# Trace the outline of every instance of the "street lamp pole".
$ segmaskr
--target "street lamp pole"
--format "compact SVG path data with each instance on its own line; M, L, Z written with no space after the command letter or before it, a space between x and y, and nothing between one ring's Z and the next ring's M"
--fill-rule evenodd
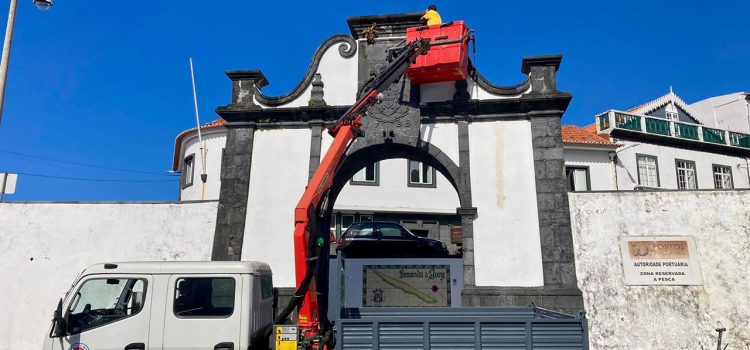
M5 37L3 47L2 55L0 61L0 123L2 120L2 114L4 103L5 91L7 76L11 47L14 25L17 0L11 0Z
M1 122L4 103L6 83L11 49L16 10L17 4L17 0L10 0L10 5L8 18L2 53L0 61L0 124ZM33 0L34 5L38 7L41 10L49 9L52 5L52 0Z

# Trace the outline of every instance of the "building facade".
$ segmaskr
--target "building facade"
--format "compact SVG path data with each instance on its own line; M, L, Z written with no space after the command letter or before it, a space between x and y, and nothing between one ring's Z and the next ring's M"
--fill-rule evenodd
M397 221L416 234L442 240L463 266L463 305L526 305L531 300L550 300L546 306L571 312L584 306L576 281L565 180L560 120L572 96L556 89L556 75L562 56L524 57L521 69L528 78L514 86L499 86L488 81L474 67L465 81L412 85L403 77L384 93L385 100L375 105L364 119L364 136L357 139L346 155L329 194L331 228L339 233L353 222L375 220ZM181 201L219 198L213 257L218 260L259 260L271 263L277 283L285 288L294 286L292 237L294 207L333 139L325 131L357 98L360 88L386 65L386 52L404 40L405 28L419 25L419 14L349 17L350 35L334 35L317 49L304 78L289 94L267 97L261 90L269 82L259 70L227 71L232 83L232 104L216 108L222 119L203 127L206 171L206 184L199 181L204 162L194 129L184 132L176 141L174 169L182 172ZM378 23L378 37L371 41L362 36L362 32Z
M664 96L626 111L610 110L595 117L596 123L585 127L563 126L563 140L565 148L566 175L569 191L626 190L721 190L750 188L750 134L731 129L719 129L705 125L700 121L712 119L694 109L671 91ZM732 127L740 127L745 115L733 114L732 120L737 121ZM731 101L738 106L744 108L737 96L732 95ZM723 119L726 125L730 119Z
M697 117L702 124L719 129L724 129L748 134L750 131L750 93L746 92L738 92L709 98L696 102L689 106L698 113Z

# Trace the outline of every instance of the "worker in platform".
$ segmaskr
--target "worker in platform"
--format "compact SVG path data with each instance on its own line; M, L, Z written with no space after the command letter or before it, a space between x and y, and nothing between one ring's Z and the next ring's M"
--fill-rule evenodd
M421 18L422 22L429 26L442 24L442 20L434 4L430 4L432 5L429 5L425 13Z

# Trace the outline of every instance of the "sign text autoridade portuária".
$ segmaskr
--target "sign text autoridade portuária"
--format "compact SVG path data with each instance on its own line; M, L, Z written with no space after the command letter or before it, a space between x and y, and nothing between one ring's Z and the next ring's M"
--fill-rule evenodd
M702 281L696 248L693 238L688 236L678 237L620 237L620 243L625 281L625 285L701 285Z

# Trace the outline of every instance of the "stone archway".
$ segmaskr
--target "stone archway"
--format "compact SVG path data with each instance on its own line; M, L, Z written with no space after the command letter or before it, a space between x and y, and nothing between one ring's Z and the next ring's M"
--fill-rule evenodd
M329 204L327 210L324 214L321 227L329 227L334 205L339 194L351 177L362 168L371 163L389 159L403 158L418 161L429 165L442 174L451 184L457 192L459 200L459 206L456 213L460 216L463 232L461 251L464 265L464 285L474 285L473 225L473 221L476 217L476 208L472 207L470 183L467 172L462 172L455 162L436 146L424 140L420 140L413 145L399 142L388 142L368 145L366 142L353 147L343 160L333 180L328 197Z
M328 196L328 206L316 228L323 238L331 226L331 218L337 197L353 175L368 164L384 160L402 158L418 161L427 164L443 175L451 184L458 194L460 206L455 211L460 217L463 231L462 248L464 286L474 286L473 222L476 217L476 208L472 207L470 182L468 178L468 172L462 172L452 159L445 154L436 146L426 141L403 138L396 136L381 143L370 143L361 139L359 143L355 143L344 158L335 174ZM319 259L317 267L317 284L318 292L327 295L328 291L329 265L326 259ZM327 309L328 300L324 299L318 302ZM330 250L326 244L324 251Z

